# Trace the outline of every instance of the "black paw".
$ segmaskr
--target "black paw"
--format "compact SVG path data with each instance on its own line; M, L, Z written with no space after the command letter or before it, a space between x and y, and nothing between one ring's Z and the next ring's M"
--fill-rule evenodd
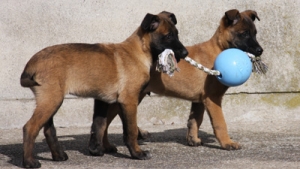
M64 161L68 160L68 155L64 152L62 152L58 155L52 155L53 161Z
M101 146L97 146L93 147L91 146L90 145L89 150L90 155L95 156L103 156L104 155L104 151L103 148L99 147Z
M24 168L40 168L41 166L40 162L37 160L33 159L31 160L23 160L23 163L22 164Z
M118 151L116 147L112 145L110 145L110 146L105 148L105 153L117 153L117 151Z
M151 159L152 156L150 152L148 151L142 151L138 153L134 153L136 154L132 155L132 158L142 160L146 160Z

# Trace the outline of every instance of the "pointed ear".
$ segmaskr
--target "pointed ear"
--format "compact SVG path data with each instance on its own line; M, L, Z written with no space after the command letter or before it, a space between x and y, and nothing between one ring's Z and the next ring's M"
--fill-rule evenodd
M173 23L175 26L177 24L177 20L175 14L171 13L172 12L162 11L164 12L160 12L167 15L168 17Z
M252 10L247 10L242 13L244 13L252 19L252 21L255 21L255 19L258 19L260 22L260 18L258 16L256 11Z
M233 10L230 10L226 12L225 13L225 20L226 20L225 22L227 26L231 25L235 25L240 19L241 18L240 15L239 11L235 9L231 9Z
M156 15L150 14L148 13L144 18L141 24L141 28L146 31L155 31L157 28L159 24L159 17Z

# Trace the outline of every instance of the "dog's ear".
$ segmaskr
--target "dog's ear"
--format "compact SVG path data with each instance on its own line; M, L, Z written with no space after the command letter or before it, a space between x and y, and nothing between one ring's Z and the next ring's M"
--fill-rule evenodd
M166 14L168 17L173 23L175 26L177 24L177 20L175 14L165 11L163 11L160 13Z
M235 9L231 9L233 10L230 10L226 12L225 13L225 20L226 26L233 25L235 25L240 19L241 18L240 15L239 11Z
M242 13L244 13L252 19L252 21L255 21L255 19L258 19L260 22L260 18L258 16L256 11L252 10L247 10Z
M153 31L157 29L159 25L160 20L158 16L156 15L150 14L148 13L144 18L141 24L141 28L146 31Z

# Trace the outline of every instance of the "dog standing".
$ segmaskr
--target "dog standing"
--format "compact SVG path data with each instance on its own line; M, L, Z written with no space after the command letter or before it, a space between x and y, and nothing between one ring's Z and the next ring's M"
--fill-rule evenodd
M188 62L181 61L178 65L180 72L175 74L172 78L165 74L158 72L153 68L151 70L151 78L148 85L140 97L140 102L147 92L153 92L157 94L184 99L192 102L190 114L187 126L188 126L187 139L188 145L193 146L201 145L201 140L198 136L199 128L203 120L204 111L206 110L210 118L214 133L222 148L229 150L234 150L242 148L238 143L230 139L221 106L222 98L227 90L228 87L220 83L215 76L211 76L203 72L192 66ZM256 12L252 10L247 10L240 13L238 10L234 9L226 12L222 18L220 24L212 38L208 41L187 47L190 57L207 68L213 68L214 62L219 53L228 48L237 48L255 55L255 56L259 56L263 53L263 49L259 44L256 39L257 30L254 24L254 20L259 18ZM116 147L110 144L107 137L107 129L110 123L120 111L118 104L113 104L109 107L109 111L107 114L107 123L97 124L97 125L101 125L102 131L101 135L97 136L103 138L103 149L109 152L117 151ZM101 102L95 99L94 116L102 116L103 112L101 109ZM140 130L139 133L142 137L147 137L147 132ZM90 146L93 142L94 135L91 135ZM98 122L95 120L93 125Z
M117 44L65 44L48 47L35 54L28 62L21 76L21 85L24 87L29 87L34 93L36 101L36 108L32 116L23 128L23 148L24 152L23 161L23 166L36 168L41 166L38 160L34 159L33 154L33 149L35 140L41 128L44 127L44 133L54 161L63 161L68 159L67 155L62 149L58 142L55 129L53 122L53 117L61 105L66 94L71 94L82 97L90 97L104 101L102 109L108 108L108 103L112 103L116 102L120 104L122 109L120 115L122 118L124 133L124 141L130 152L133 158L142 159L147 159L151 157L148 151L142 151L137 143L138 131L136 119L137 107L140 93L147 84L150 78L150 71L153 61L157 60L158 55L166 49L170 49L174 50L177 62L178 61L188 55L187 51L178 38L178 32L175 26L177 22L175 15L168 12L162 12L157 15L147 14L142 22L140 27L128 38L124 42ZM95 126L95 133L101 132ZM97 121L96 117L93 121Z

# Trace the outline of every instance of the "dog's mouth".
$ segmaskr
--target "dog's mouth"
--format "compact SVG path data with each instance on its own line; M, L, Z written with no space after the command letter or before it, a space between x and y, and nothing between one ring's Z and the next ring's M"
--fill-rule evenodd
M251 59L252 65L252 72L260 74L266 74L266 73L268 70L268 66L262 61L261 56L261 55L263 52L262 48L257 48L255 52L255 50L252 50L248 48L246 50L244 49L238 48L244 51L249 57Z
M158 55L158 59L156 67L156 69L159 73L160 72L167 74L171 77L174 75L175 71L179 71L179 69L177 63L178 62L173 51L170 49L165 49L162 53Z

